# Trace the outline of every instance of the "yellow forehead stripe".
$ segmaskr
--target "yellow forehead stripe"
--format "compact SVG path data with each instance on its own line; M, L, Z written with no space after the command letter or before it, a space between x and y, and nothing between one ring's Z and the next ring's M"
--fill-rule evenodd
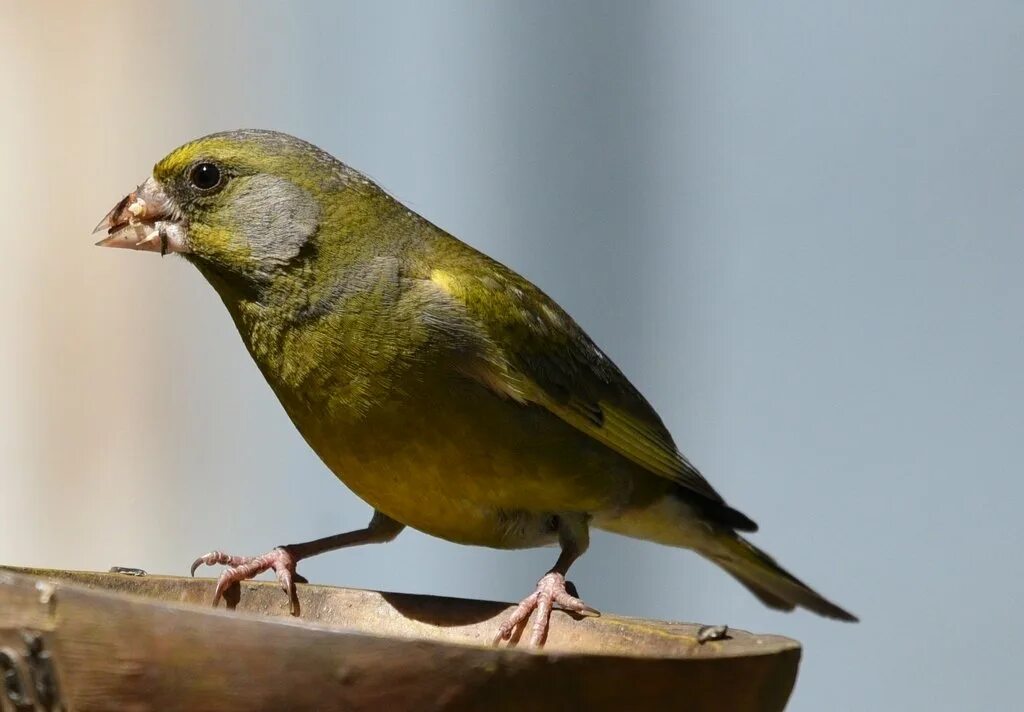
M182 172L190 165L200 158L211 157L216 157L221 159L238 157L240 144L224 138L217 137L203 139L186 144L173 151L155 165L153 173L157 178Z

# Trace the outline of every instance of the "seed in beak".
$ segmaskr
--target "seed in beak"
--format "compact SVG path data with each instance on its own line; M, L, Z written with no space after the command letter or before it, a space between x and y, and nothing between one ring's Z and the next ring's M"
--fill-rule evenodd
M146 204L144 198L139 197L127 207L128 212L136 219L140 218L146 214Z

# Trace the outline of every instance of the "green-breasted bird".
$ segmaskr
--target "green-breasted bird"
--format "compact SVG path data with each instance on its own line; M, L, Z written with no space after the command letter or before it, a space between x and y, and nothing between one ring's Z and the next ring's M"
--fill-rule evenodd
M786 610L801 606L833 619L857 620L791 575L737 533L757 530L753 521L729 506L678 449L656 412L611 361L554 301L514 271L478 252L400 204L369 179L307 142L273 131L243 130L210 135L180 147L155 165L152 176L116 206L98 226L110 233L99 245L178 253L195 265L220 295L252 356L298 430L336 476L376 510L366 528L245 558L211 551L194 564L227 565L218 582L214 604L232 584L273 568L298 612L295 565L301 559L340 547L391 540L406 526L458 543L508 549L560 544L558 561L499 631L496 640L506 639L538 609L531 640L543 644L553 603L581 613L592 609L565 590L567 568L587 549L590 527L694 550L723 567L769 607Z

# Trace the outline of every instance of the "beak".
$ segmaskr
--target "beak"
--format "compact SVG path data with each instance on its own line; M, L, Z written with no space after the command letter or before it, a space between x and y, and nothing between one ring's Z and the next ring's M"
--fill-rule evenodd
M173 201L155 179L151 177L117 204L94 229L93 234L105 230L109 234L95 244L99 246L114 247L157 252L161 254L188 252L186 224Z

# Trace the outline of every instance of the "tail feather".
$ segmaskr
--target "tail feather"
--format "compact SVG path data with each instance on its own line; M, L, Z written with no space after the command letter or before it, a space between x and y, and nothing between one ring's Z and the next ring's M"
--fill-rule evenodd
M769 555L738 535L723 533L712 550L703 553L722 567L770 608L788 611L800 606L826 617L856 623L857 617L829 601L785 570Z
M738 582L766 606L774 610L791 611L795 609L796 604L780 597L763 588L749 580L745 580L742 576L726 567L726 569L734 578Z
M709 505L706 499L698 500L677 492L645 507L595 517L593 523L596 527L628 536L694 550L722 567L770 608L788 611L800 606L827 617L847 621L857 621L856 617L823 597L785 570L770 556L736 533L734 529L756 529L756 524L737 511L722 503Z

